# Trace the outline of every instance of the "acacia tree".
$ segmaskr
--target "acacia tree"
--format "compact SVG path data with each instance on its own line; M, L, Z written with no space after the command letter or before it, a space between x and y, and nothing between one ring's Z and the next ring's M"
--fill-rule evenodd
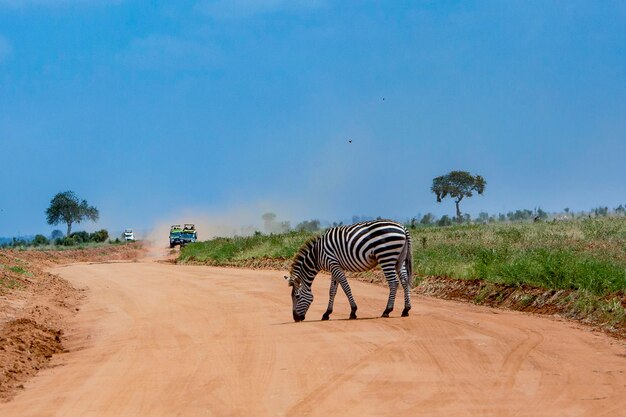
M80 223L84 220L98 221L99 213L96 207L89 206L86 200L80 200L71 190L56 194L52 199L49 207L46 211L47 221L49 225L55 225L62 223L67 224L67 237L71 232L72 223Z
M449 196L454 199L456 207L456 217L458 223L462 222L462 216L459 204L463 198L472 196L474 191L481 195L483 193L486 185L485 179L479 175L472 176L469 172L463 171L452 171L445 175L434 178L432 183L431 190L437 197L437 202L441 202L443 198Z

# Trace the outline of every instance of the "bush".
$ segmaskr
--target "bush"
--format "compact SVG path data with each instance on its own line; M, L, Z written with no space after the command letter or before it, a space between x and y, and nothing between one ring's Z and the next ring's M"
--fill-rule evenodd
M452 219L449 218L449 216L445 215L443 217L437 221L437 225L440 226L449 226L453 224Z
M425 225L429 225L433 224L435 220L435 216L431 213L428 213L424 215L420 221L420 224Z
M27 240L14 238L11 244L12 247L17 248L21 248L29 246L29 242L25 241Z
M40 234L37 234L32 241L32 245L34 246L38 246L47 245L49 242L49 240L44 236Z
M55 243L56 245L65 246L73 246L77 244L77 242L74 237L69 236L71 237L64 237L56 240Z
M311 220L303 221L296 226L296 230L300 232L315 232L320 230L320 221L316 219Z
M90 241L90 234L84 231L78 231L78 232L71 233L69 237L73 239L77 243L86 243Z
M90 234L90 240L94 242L100 242L98 243L104 242L108 239L109 235L107 230L106 229L102 229Z

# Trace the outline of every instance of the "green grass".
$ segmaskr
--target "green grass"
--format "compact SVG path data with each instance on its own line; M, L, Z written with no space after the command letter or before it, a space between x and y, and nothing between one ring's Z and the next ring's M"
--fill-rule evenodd
M286 234L274 235L260 235L247 237L219 238L208 241L189 244L182 249L179 259L183 261L196 261L200 262L209 261L215 264L230 264L234 262L262 258L284 259L293 257L302 244L314 235L306 232L291 232Z
M7 267L7 269L15 273L20 274L26 274L27 272L25 269L19 266L10 266L12 267Z
M480 279L490 282L517 286L524 285L548 289L569 289L585 291L597 296L626 291L626 217L589 219L555 223L523 223L509 224L463 225L444 227L426 227L410 230L413 238L414 271L417 276L443 276L460 279ZM222 238L191 244L182 249L179 260L183 262L207 262L226 265L244 264L248 260L262 258L292 258L297 250L312 234L304 232L292 232L280 235Z
M588 219L574 222L519 224L468 225L421 229L414 231L414 242L422 242L422 238L426 238L425 247L414 248L414 271L419 275L433 275L464 279L482 279L490 282L514 285L526 285L549 289L565 289L586 290L597 296L626 290L626 218L620 218Z
M0 273L0 290L5 289L14 289L22 287L22 285L19 281ZM32 275L27 271L23 268L18 266L9 266L0 264L0 268L3 268L17 274L24 275Z

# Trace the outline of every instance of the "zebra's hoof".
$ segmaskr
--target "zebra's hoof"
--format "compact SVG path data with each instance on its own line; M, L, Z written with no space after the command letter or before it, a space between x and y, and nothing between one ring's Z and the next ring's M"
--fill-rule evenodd
M389 313L387 312L383 312L381 316L381 317L385 318L389 318Z
M403 317L407 317L409 316L409 312L410 308L405 308L402 313L401 316Z
M352 320L357 318L356 313L352 312L349 317L349 319L351 319Z
M322 321L326 321L329 320L329 314L325 313L325 315L324 313L321 319Z

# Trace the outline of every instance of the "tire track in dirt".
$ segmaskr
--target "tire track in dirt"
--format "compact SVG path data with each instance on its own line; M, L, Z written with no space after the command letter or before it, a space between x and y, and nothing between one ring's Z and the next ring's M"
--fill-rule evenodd
M502 382L501 381L502 387L508 390L512 388L515 382L515 379L525 361L527 361L530 352L538 346L543 340L543 336L537 332L530 330L524 330L525 336L524 340L508 352L505 357L500 369Z

